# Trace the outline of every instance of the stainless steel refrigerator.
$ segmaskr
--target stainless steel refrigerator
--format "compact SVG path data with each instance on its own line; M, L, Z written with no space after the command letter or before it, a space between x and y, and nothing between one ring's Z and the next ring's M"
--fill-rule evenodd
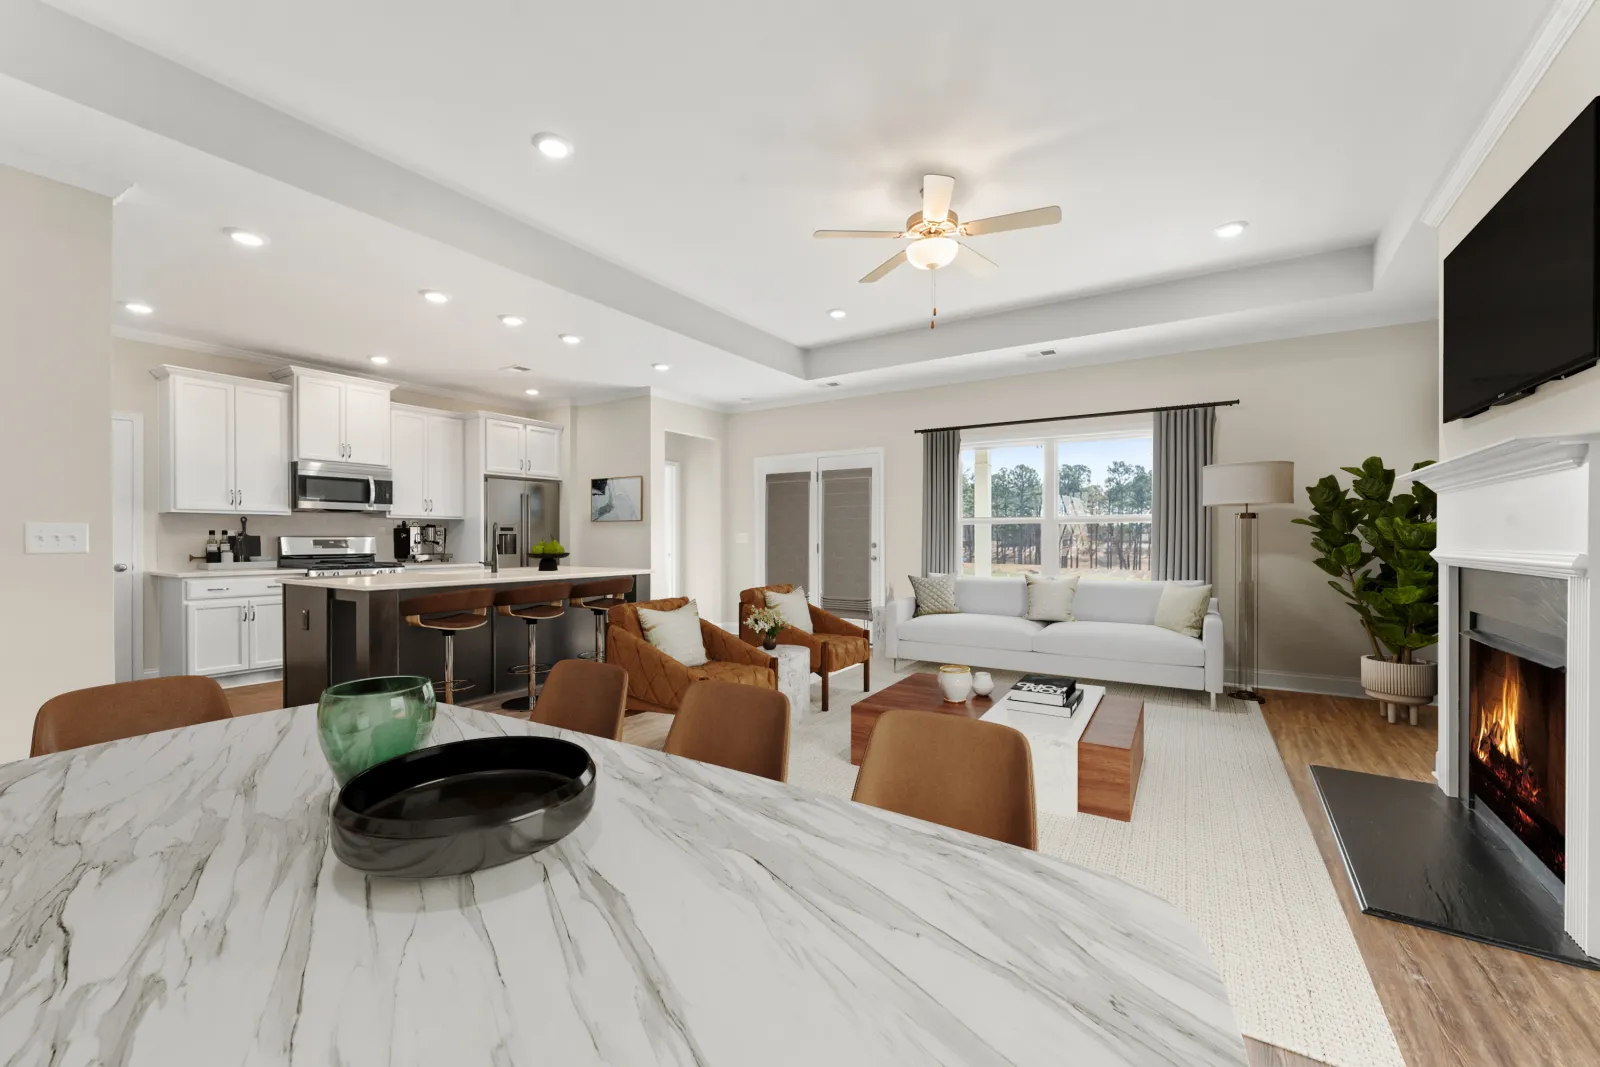
M485 533L501 568L536 566L538 561L530 560L529 550L538 543L559 538L560 482L556 481L487 476L485 480L486 524L488 528Z

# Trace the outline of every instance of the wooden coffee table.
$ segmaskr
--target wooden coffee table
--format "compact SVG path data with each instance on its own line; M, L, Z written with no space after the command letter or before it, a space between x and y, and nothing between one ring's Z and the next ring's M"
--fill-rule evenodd
M979 718L993 706L994 698L972 694L965 702L955 703L945 701L935 673L916 673L856 702L851 708L851 763L860 765L878 717L886 711L905 709ZM996 699L1004 694L996 693Z

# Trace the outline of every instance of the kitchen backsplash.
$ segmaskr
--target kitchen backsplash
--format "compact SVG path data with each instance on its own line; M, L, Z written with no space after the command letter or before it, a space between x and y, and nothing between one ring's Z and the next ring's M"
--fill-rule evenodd
M285 535L344 535L377 537L379 559L393 559L392 531L399 520L356 513L324 513L309 512L283 516L249 516L248 532L261 537L264 556L276 555L276 538ZM160 570L179 570L199 566L186 557L202 555L209 530L239 532L238 515L216 516L166 513L157 515L155 550L150 556L154 568ZM447 522L450 550L460 561L476 560L480 555L475 542L469 545L464 540L465 522Z

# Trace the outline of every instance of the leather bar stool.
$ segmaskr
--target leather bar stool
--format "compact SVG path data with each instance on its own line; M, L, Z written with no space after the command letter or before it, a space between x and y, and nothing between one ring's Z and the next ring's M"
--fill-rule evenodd
M611 608L627 603L626 596L633 591L635 581L633 576L620 576L574 583L571 588L571 600L573 604L589 609L594 614L595 636L594 651L592 655L585 655L579 658L593 658L600 661L605 661L605 639L607 614Z
M494 596L494 603L501 616L520 619L526 623L528 651L528 662L526 666L513 666L510 673L528 675L528 696L509 699L500 706L505 710L528 710L533 707L537 694L537 678L540 668L536 657L537 647L537 623L558 618L564 614L563 602L569 597L572 587L570 583L551 582L500 591Z
M454 668L454 637L457 632L479 628L488 623L488 610L494 600L494 590L487 588L477 588L414 597L400 602L400 610L408 625L440 632L444 640L445 674L443 681L444 703L453 703L456 693L475 687L475 682L456 679Z

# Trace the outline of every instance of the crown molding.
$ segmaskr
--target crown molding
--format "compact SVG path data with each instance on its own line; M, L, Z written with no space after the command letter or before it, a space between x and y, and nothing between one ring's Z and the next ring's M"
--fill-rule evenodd
M1431 227L1438 227L1460 196L1593 4L1595 0L1557 0L1548 16L1482 121L1436 189L1424 204L1420 221Z

